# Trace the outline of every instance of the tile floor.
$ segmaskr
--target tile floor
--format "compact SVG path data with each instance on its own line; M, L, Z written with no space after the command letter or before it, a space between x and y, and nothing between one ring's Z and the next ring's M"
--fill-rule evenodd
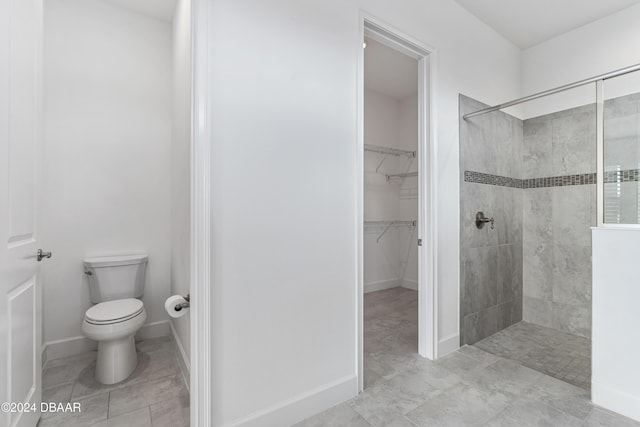
M553 329L524 322L520 322L474 344L480 349L499 356L516 361L522 365L590 391L591 369L591 344L589 339L569 334Z
M588 391L524 366L514 361L490 353L473 346L466 346L453 353L434 362L419 357L416 352L417 332L417 293L403 289L392 289L365 295L365 391L358 396L300 423L295 427L351 427L488 426L493 427L568 426L632 427L640 424L590 404Z
M417 343L418 339L417 320L418 316L417 295L416 291L403 288L394 288L386 290L364 294L364 388L368 388L393 377L403 370L405 365L409 364L417 358Z
M80 413L43 413L38 427L58 426L73 427L79 426L114 427L184 427L189 425L189 394L181 374L173 342L168 338L158 338L136 342L139 359L138 367L128 379L120 383L108 386L97 383L94 379L96 352L94 351L66 358L49 361L43 372L43 402L78 402L82 404Z

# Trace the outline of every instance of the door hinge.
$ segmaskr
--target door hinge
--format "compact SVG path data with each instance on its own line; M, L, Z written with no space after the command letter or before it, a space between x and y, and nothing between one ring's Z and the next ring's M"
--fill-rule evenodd
M422 240L420 237L418 240L418 246L422 246Z

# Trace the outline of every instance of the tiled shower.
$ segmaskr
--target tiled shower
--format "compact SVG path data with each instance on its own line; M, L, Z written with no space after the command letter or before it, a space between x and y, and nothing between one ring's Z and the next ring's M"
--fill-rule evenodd
M467 122L461 119L460 132L460 209L461 293L460 322L461 344L472 344L523 319L523 220L522 212L523 192L519 185L522 175L523 121L501 112L496 112L473 118ZM460 100L460 115L483 109L485 105L461 95ZM493 228L489 223L481 229L476 228L475 220L477 212L483 212L487 217L494 218Z
M473 344L482 349L570 383L587 392L591 387L592 280L592 247L591 228L597 224L597 106L592 103L522 120L502 111L494 111L464 119L464 115L484 109L487 105L460 95L460 249L461 253L460 336L461 345ZM603 166L602 219L605 224L640 224L640 93L629 94L628 89L603 101ZM478 225L476 220L481 212L489 221ZM620 92L621 83L613 82L611 93ZM519 110L526 115L531 110Z
M590 105L523 120L499 111L460 121L461 201L461 344L472 344L522 320L583 337L590 337L591 313L591 227L595 222L595 105ZM487 106L464 96L460 96L460 116ZM495 227L477 228L474 219L478 211L494 219Z
M522 163L524 178L562 177L559 182L543 182L523 190L523 247L524 320L583 337L591 337L591 226L596 226L595 146L596 134L595 105L588 105L530 119L524 121L524 138Z
M461 297L460 318L461 344L472 344L522 320L581 337L591 338L591 298L592 294L591 227L596 225L596 105L590 104L523 120L500 111L496 111L464 120L463 115L488 107L482 103L460 95L460 203ZM614 97L604 102L604 223L640 224L640 204L638 155L640 148L640 93ZM494 221L494 227L476 228L475 217L479 210Z

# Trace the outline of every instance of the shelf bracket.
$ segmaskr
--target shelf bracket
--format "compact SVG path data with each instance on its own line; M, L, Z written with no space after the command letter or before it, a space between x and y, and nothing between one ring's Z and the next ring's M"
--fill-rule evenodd
M376 168L375 172L378 173L379 170L382 165L388 157L388 154L384 156Z
M379 243L380 240L389 229L393 226L393 222L390 222L387 226L377 238L376 243Z

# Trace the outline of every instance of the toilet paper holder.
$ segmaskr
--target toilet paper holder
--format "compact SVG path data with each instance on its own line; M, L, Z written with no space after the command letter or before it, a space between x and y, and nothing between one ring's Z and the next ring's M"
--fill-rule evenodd
M180 311L184 308L189 308L190 306L190 294L185 295L187 296L182 297L187 301L179 304L176 304L174 308L175 311Z

